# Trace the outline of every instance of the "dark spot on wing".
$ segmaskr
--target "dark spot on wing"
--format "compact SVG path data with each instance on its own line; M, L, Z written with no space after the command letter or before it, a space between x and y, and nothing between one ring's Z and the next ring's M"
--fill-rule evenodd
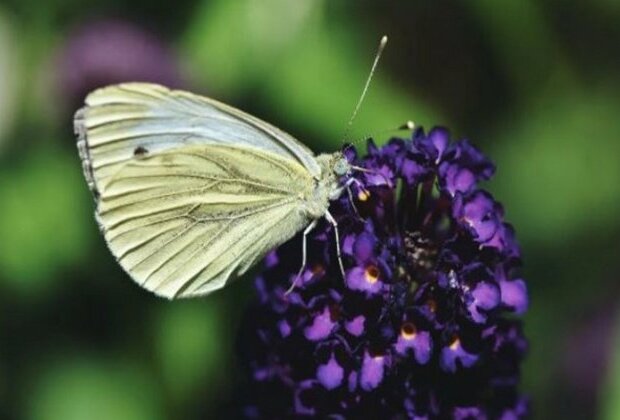
M135 157L140 158L145 156L148 152L148 151L145 147L141 146L139 146L135 148L133 153Z

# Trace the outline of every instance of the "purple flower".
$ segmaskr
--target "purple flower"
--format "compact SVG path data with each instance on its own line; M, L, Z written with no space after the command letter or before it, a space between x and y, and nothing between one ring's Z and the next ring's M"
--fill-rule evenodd
M299 269L299 237L267 256L266 267L256 282L259 301L248 311L243 332L245 357L251 373L250 412L265 418L312 416L324 418L459 418L463 419L520 418L528 414L527 402L517 391L520 365L528 346L516 315L522 315L528 307L527 285L519 275L520 253L512 227L504 221L503 208L478 183L491 177L495 167L467 141L450 142L449 131L437 127L427 134L418 129L411 139L393 138L382 148L369 141L368 155L360 159L352 147L345 150L348 160L368 171L353 173L352 193L354 204L346 193L329 208L339 222L345 277L341 275L335 251L333 227L326 223L319 225L308 241L308 265L291 294L284 294Z
M341 385L343 381L344 370L338 363L333 355L326 364L319 365L316 376L318 380L326 389L330 390L335 388Z
M378 387L384 378L385 358L383 355L372 356L368 353L364 353L361 369L359 375L359 380L360 386L363 390L368 391L372 390Z
M442 349L440 357L441 358L440 362L442 369L448 372L454 373L460 368L469 368L478 360L478 356L465 350L462 345L460 339L456 338L448 345L447 345Z
M494 165L477 149L465 140L455 143L453 143L442 157L439 167L440 179L440 184L449 194L454 195L458 192L467 193L476 187L477 182L489 179L495 171Z
M499 286L502 305L519 315L523 315L526 311L529 303L526 284L524 280L519 278L514 279L509 277L505 272L504 267L501 266L496 269L495 277Z
M311 324L304 329L304 334L307 339L312 341L316 341L324 339L328 337L336 325L331 318L329 308L325 307L322 312L317 314L311 318Z
M362 315L358 315L350 321L345 323L345 329L352 335L358 337L364 332L364 327L365 317Z
M429 332L425 331L417 331L415 327L412 323L407 322L401 327L401 331L394 345L395 352L404 356L412 352L416 361L420 364L426 364L430 359L432 348L432 339Z
M345 279L347 287L352 290L362 291L368 294L374 294L379 293L382 289L382 282L379 280L381 276L377 267L373 265L365 267L355 267L346 273L346 277Z
M453 210L453 217L458 220L461 225L469 230L476 239L478 243L484 244L492 239L501 225L500 209L489 193L480 190L466 196L461 193L456 195Z

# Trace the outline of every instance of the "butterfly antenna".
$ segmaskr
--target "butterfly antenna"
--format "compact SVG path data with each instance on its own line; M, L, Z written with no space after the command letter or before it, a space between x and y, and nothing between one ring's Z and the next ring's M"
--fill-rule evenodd
M354 109L353 113L347 125L345 133L343 137L346 138L349 133L353 123L357 115L359 110L368 90L380 58L387 43L388 38L385 34L381 39L369 74L361 94Z

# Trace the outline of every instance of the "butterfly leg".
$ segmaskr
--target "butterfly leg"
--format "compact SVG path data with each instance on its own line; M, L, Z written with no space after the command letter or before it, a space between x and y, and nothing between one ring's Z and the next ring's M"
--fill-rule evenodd
M326 211L325 216L329 223L333 225L335 233L336 245L337 256L341 272L344 280L346 277L341 255L340 242L339 232L338 228L338 224L334 217L333 217L329 211Z
M355 179L356 178L350 178L344 185L343 187L346 188L349 200L352 207L357 217L360 221L364 221L364 220L361 216L355 203L352 191L350 187L354 182L360 182Z
M292 292L297 285L299 279L300 279L303 272L306 266L307 258L307 237L310 232L315 228L318 223L318 219L315 219L309 224L303 232L302 253L302 264L299 271L294 280L289 288L285 293L285 297Z
M347 191L349 199L350 202L352 207L359 219L361 219L361 217L356 205L355 206L354 199L350 186L347 186Z
M353 178L349 178L345 183L333 191L330 195L330 200L335 200L339 198L346 189L349 199L350 203L358 218L362 221L364 220L360 215L354 201L352 192L350 187L353 183L357 183L365 191L365 189L357 179Z

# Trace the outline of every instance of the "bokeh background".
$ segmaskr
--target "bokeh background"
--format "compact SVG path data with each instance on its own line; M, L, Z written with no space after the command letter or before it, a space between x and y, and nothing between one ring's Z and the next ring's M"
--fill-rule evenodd
M488 186L503 203L523 247L532 303L525 324L531 347L523 373L522 390L531 396L536 418L620 419L620 4L615 0L570 1L548 0L408 0L174 0L0 0L0 418L40 420L113 419L117 420L198 419L219 417L242 399L235 384L242 375L235 356L235 335L244 306L252 296L252 281L240 281L210 298L168 303L136 287L110 255L92 217L93 203L83 178L71 126L72 115L88 91L103 84L134 80L155 81L209 95L251 112L294 134L317 151L334 151L342 144L345 127L362 88L381 34L391 37L368 97L348 138L359 139L372 135L381 143L389 139L389 130L410 119L427 127L437 124L450 127L454 136L470 138L498 164L497 176Z

